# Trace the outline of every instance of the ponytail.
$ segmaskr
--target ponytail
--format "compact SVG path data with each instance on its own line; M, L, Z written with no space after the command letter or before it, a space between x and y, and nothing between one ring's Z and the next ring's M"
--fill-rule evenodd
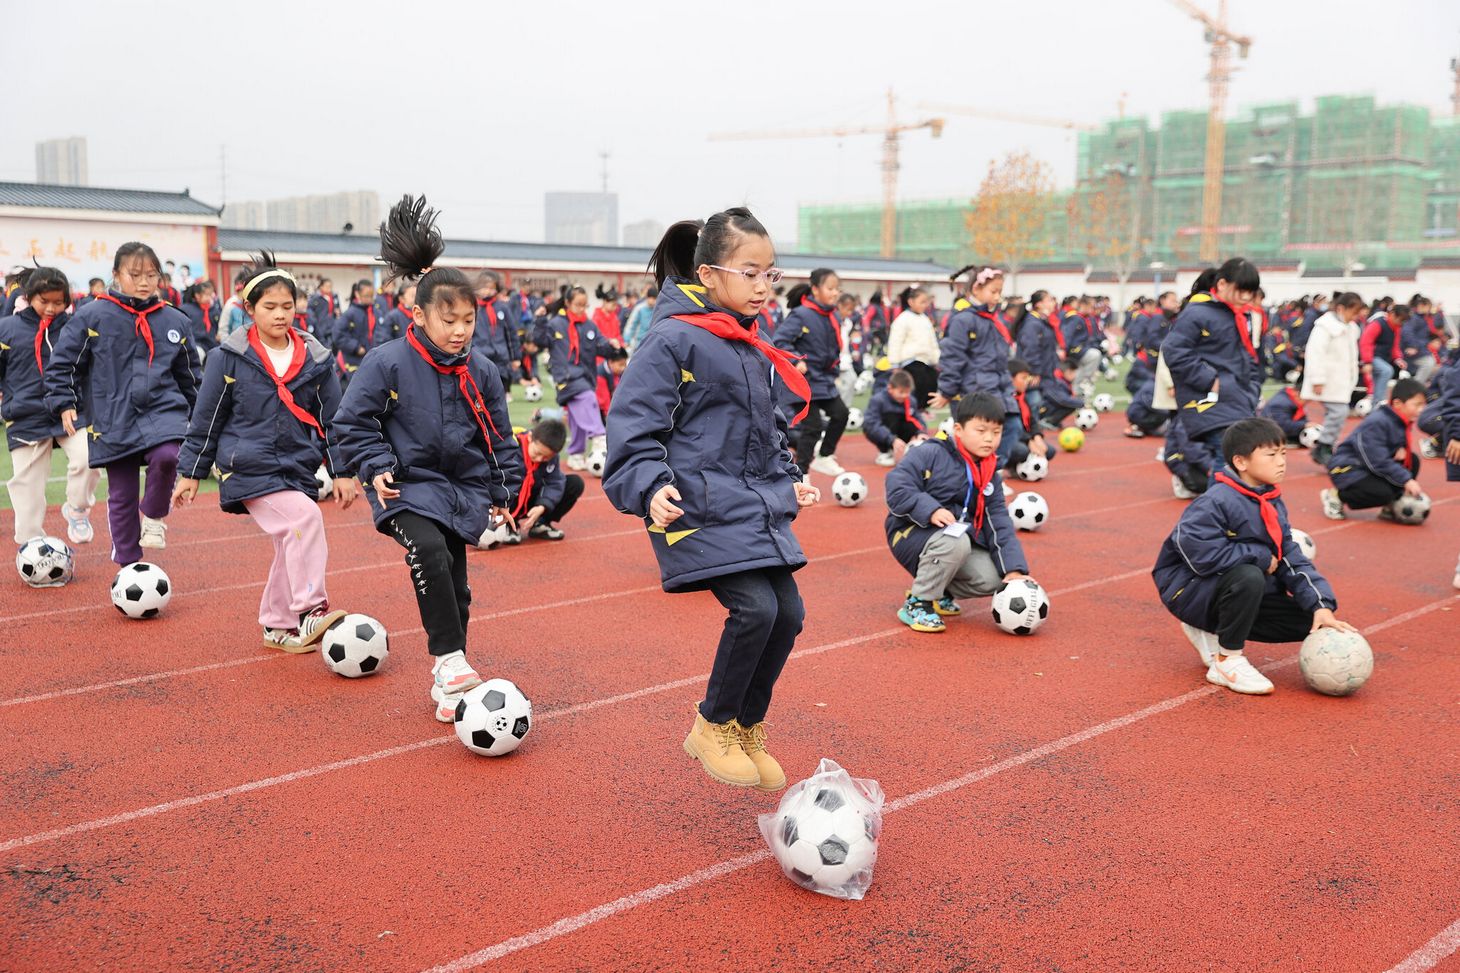
M810 297L811 291L811 286L806 283L799 283L791 288L786 297L786 303L788 311L800 307L803 300Z
M654 276L656 285L662 289L668 277L693 279L695 266L694 258L700 232L705 224L700 220L684 220L674 224L669 228L651 256L648 267L650 273Z
M475 303L475 292L465 274L456 268L434 266L445 250L443 237L436 225L438 212L428 207L425 196L416 197L406 194L390 210L386 220L380 224L380 257L390 271L386 284L400 280L417 282L416 306L422 308L435 304Z
M750 235L770 237L765 228L745 207L735 207L714 214L706 221L686 220L675 223L668 229L651 256L648 268L661 290L667 277L694 279L697 266L723 262L733 250L741 236Z

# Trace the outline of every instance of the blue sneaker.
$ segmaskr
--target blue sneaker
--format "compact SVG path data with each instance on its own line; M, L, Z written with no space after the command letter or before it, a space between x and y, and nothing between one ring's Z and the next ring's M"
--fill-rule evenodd
M932 602L913 598L909 595L904 605L898 612L898 619L914 631L925 633L938 633L945 631L945 624L935 610Z
M960 615L962 611L961 607L955 599L945 594L934 603L934 608L937 614L944 617L951 617Z

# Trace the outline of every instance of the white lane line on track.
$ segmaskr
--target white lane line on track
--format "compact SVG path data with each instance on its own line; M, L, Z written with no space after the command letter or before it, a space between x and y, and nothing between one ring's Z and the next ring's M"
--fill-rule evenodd
M1423 973L1433 968L1460 949L1460 919L1447 927L1401 962L1389 969L1386 973Z
M431 968L427 973L462 973L518 952L573 933L624 912L736 872L772 858L769 849L762 850L720 862L665 883L646 888L585 911ZM1222 691L1219 687L1208 685L1092 726L1015 755L994 764L939 783L888 802L883 813L895 813L1048 756ZM1460 921L1436 938L1441 943L1428 954L1435 957L1428 965L1397 967L1389 973L1422 973L1460 946ZM1364 629L1366 635L1421 616L1455 602L1460 596L1451 596ZM1261 667L1267 672L1296 665L1296 655Z

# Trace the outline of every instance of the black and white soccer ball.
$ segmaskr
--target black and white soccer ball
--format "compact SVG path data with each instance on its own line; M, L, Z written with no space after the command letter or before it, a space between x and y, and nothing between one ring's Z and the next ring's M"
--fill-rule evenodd
M1316 543L1310 534L1297 528L1291 528L1290 533L1293 540L1305 557L1311 562L1316 556Z
M1319 444L1322 430L1322 427L1318 425L1307 425L1301 431L1298 438L1300 446L1311 449Z
M1049 616L1049 599L1043 588L1034 579L1024 578L1000 584L992 599L992 614L994 622L1004 631L1018 635L1029 635L1038 629Z
M132 619L150 619L158 616L166 607L172 595L172 586L166 573L158 566L149 562L137 562L119 569L111 587L111 596L113 603L122 614Z
M603 477L606 464L606 453L601 451L597 451L588 455L586 459L586 470L593 476L599 478Z
M955 434L955 424L953 419L950 417L942 421L939 427L939 433L943 438L951 440Z
M466 692L458 703L454 715L454 725L458 738L470 751L486 756L502 756L515 750L531 729L531 702L515 684L505 679L493 678Z
M1361 399L1354 405L1352 410L1353 414L1359 417L1366 417L1372 412L1373 406L1373 400L1369 396Z
M16 558L16 567L21 578L27 585L37 588L61 587L71 581L74 575L74 551L67 543L53 536L42 536L27 541L19 548Z
M838 475L833 481L832 494L837 503L844 507L854 507L859 505L869 494L868 486L864 478L858 473L848 471Z
M877 820L866 812L865 802L856 795L847 793L846 785L814 783L792 800L783 802L776 815L769 833L771 849L783 871L792 881L812 891L835 895L868 879L877 856L878 828Z
M1426 495L1412 496L1405 494L1391 504L1394 520L1398 523L1409 525L1422 525L1427 520L1431 510L1431 499Z
M540 385L526 385L523 392L525 401L530 402L540 402L543 398L543 392Z
M1081 430L1088 431L1092 430L1099 424L1099 417L1096 410L1087 407L1079 410L1076 416L1075 423Z
M1044 498L1038 493L1028 491L1017 495L1009 505L1010 515L1016 527L1026 531L1034 531L1043 526L1049 517L1049 507Z
M1095 396L1092 404L1097 413L1107 413L1113 410L1115 405L1114 397L1109 393L1100 393Z
M321 656L328 667L337 674L349 678L360 678L377 672L389 655L387 630L378 620L363 614L352 613L344 616L326 630L320 642Z
M315 472L315 479L317 491L317 500L322 502L332 496L334 487L333 479L329 474L325 466L321 465Z
M864 421L864 414L862 409L853 407L848 410L848 416L846 429L854 431L862 429Z
M1016 465L1015 472L1019 479L1031 482L1041 480L1047 476L1049 469L1049 464L1046 458L1031 452L1026 458Z

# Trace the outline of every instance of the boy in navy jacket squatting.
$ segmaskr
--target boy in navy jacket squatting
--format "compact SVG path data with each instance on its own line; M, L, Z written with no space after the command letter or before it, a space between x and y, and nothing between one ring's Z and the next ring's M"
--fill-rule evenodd
M1223 436L1222 449L1227 466L1214 474L1212 486L1187 508L1173 531L1163 544L1152 574L1164 606L1181 621L1184 632L1200 655L1208 682L1243 694L1271 694L1274 685L1246 659L1243 651L1247 640L1272 643L1295 642L1324 626L1352 632L1354 627L1335 618L1336 599L1331 588L1293 541L1279 485L1286 473L1286 436L1272 420L1252 418L1233 423Z
M1374 409L1335 450L1326 466L1332 485L1320 492L1324 515L1333 520L1345 520L1344 506L1360 509L1380 507L1380 519L1393 519L1392 504L1404 494L1420 496L1422 491L1417 480L1421 459L1413 447L1411 431L1426 402L1425 386L1414 378L1398 380L1393 387L1389 402Z
M1286 386L1274 394L1261 408L1259 415L1275 422L1282 428L1290 444L1298 442L1303 431L1309 424L1305 405L1297 390L1291 386Z
M897 618L917 632L942 632L945 627L942 617L961 614L957 599L992 596L1003 582L1027 576L1027 564L1007 510L997 466L996 449L1003 432L1005 413L1001 400L984 392L961 397L953 410L954 429L952 438L930 440L913 447L885 479L889 514L884 526L893 556L915 579Z
M584 490L584 479L576 474L563 474L559 458L567 440L567 430L563 423L554 419L541 419L528 431L516 436L523 455L525 474L512 512L518 523L518 539L523 535L555 541L564 539L564 533L558 525L580 498Z
M901 369L891 371L885 387L871 396L865 412L863 433L880 450L875 462L880 466L891 466L901 459L909 445L928 434L925 417L912 403L915 382L911 374Z

